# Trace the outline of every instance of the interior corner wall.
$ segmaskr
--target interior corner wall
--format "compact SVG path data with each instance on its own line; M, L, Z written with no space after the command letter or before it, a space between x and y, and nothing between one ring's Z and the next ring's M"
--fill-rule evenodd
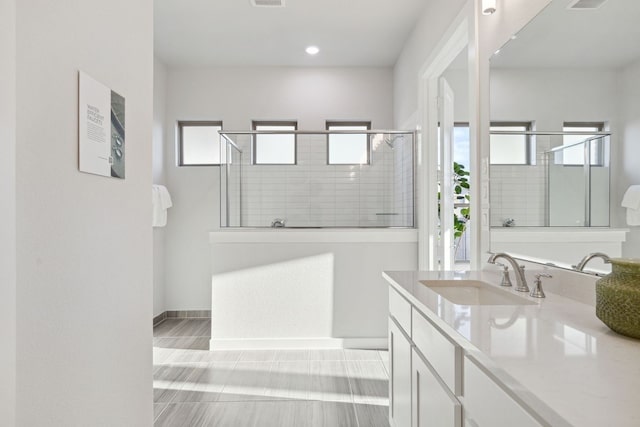
M0 157L0 196L2 208L0 210L0 340L2 347L0 354L0 419L5 426L10 427L15 426L16 386L16 227L16 176L15 172L16 160L16 46L15 18L16 0L0 0L0 82L0 139L3 151Z
M65 1L32 0L16 2L17 101L16 220L17 242L17 426L151 426L153 421L152 392L152 295L151 164L153 73L153 0ZM84 71L126 98L126 179L115 179L78 172L78 70Z
M167 183L174 205L168 212L165 251L165 305L167 310L208 310L211 306L211 278L209 232L219 228L220 220L220 167L177 167L176 150L176 128L178 120L222 120L225 130L250 130L252 120L297 120L299 130L323 130L326 120L368 120L377 129L391 128L393 124L393 78L391 68L325 68L253 67L241 68L169 69L167 86L165 156Z
M614 189L611 194L612 202L612 209L617 226L627 227L626 218L626 210L620 206L625 190L631 185L640 185L640 170L637 165L640 158L640 83L640 59L624 68L620 72L619 107L621 123L621 134L619 140L622 144L617 156L621 171L621 173L612 174ZM627 235L627 240L623 245L623 257L640 258L640 226L629 226L630 231Z
M407 40L394 68L394 125L398 128L414 129L419 122L417 118L420 70L458 14L466 4L466 0L433 0L426 3L425 9L410 36Z
M166 66L158 59L154 57L153 98L153 133L152 156L152 180L154 184L166 185L165 162L164 149L165 131L167 72ZM153 227L153 317L159 315L166 310L164 298L165 286L165 271L164 267L165 261L164 253L165 239L165 231L164 227Z

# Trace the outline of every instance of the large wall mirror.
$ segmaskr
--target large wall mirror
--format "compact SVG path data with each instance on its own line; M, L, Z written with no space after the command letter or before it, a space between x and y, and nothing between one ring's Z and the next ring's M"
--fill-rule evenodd
M611 207L620 201L612 198L615 173L616 155L621 155L624 144L626 120L638 120L637 108L626 105L624 94L640 85L640 80L631 77L640 75L640 2L636 0L604 0L596 1L554 0L491 58L490 218L492 251L506 251L528 257L570 265L589 252L608 251L614 256L620 256L623 231L612 228Z

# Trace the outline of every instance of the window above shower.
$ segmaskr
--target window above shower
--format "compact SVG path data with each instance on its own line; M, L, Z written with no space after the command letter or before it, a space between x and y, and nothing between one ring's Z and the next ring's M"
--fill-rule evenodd
M222 121L179 121L178 126L178 166L204 166L219 165L221 162L220 138L219 133L222 129Z
M334 134L327 135L327 145L328 157L327 162L331 165L370 164L370 137L367 133L359 134ZM370 130L371 126L371 122L333 122L327 121L326 126L327 130L331 131L340 130L348 130L352 131L359 130Z
M253 164L258 165L291 165L296 164L296 134L289 132L297 130L297 122L293 121L253 121L253 130L262 132L253 135L253 147L252 152ZM279 131L284 131L290 133L276 133Z
M490 139L490 158L491 164L498 165L527 165L534 164L532 152L532 136L525 134L533 129L531 122L491 122L490 131L493 132L499 131L510 132L515 132L508 134L498 134L492 133Z
M339 123L327 122L328 130L316 131L258 129L250 131L221 131L223 143L221 149L227 159L221 166L221 227L270 227L274 224L292 228L345 227L369 228L414 227L414 132L369 130L369 123ZM277 135L282 147L287 147L282 141L293 141L295 148L295 162L275 164L255 162L252 150L259 151L263 137Z

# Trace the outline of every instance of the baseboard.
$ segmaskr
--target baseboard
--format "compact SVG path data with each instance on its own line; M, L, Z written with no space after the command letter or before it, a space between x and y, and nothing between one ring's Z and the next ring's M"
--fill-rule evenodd
M210 339L210 349L214 350L265 349L334 349L338 348L351 349L378 349L383 350L388 348L388 341L386 337L380 338L280 338L268 339L270 338L258 339L251 338L243 339Z
M180 319L193 318L211 318L211 310L172 310L170 311L165 311L161 313L153 318L153 325L154 327L158 325L167 319L171 318L173 319L182 318Z
M179 310L177 311L173 310L169 310L165 312L167 313L167 318L211 318L211 310Z
M153 318L153 325L154 327L158 325L163 322L167 317L166 312L167 311L163 312Z

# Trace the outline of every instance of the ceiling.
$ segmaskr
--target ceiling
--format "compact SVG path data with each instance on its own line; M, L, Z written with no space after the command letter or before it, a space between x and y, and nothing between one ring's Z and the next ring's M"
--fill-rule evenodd
M491 67L564 68L586 67L593 68L619 68L629 64L640 58L640 0L608 0L597 10L567 10L570 0L555 0L529 24L517 34L517 38L509 42L492 58Z
M249 0L154 0L155 52L158 58L172 66L344 66L393 66L427 2L423 0L286 0L283 8L254 7ZM308 56L303 50L311 44L321 48L317 56Z

